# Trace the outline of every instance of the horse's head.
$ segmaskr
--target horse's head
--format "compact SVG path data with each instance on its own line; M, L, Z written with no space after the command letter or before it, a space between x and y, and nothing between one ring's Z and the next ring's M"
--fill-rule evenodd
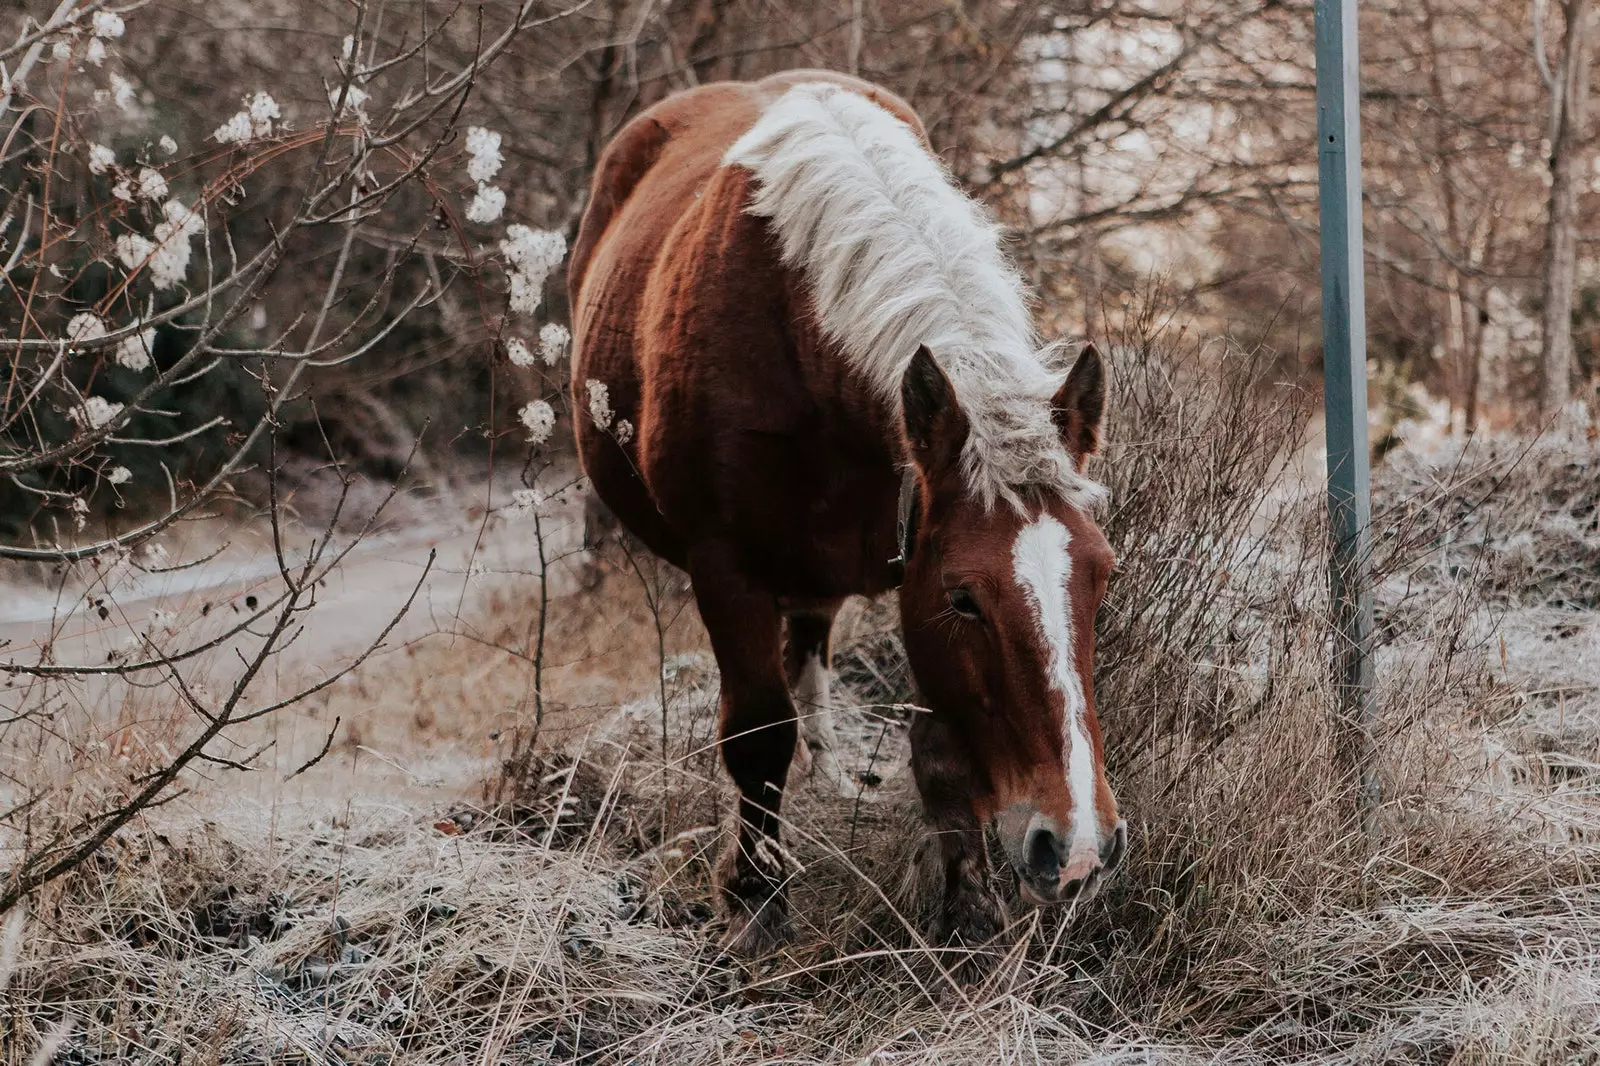
M976 825L992 819L1027 898L1036 904L1087 899L1122 859L1127 834L1105 776L1093 691L1094 621L1113 563L1113 552L1086 511L1051 492L1018 509L1003 503L987 506L970 492L960 466L970 424L945 373L923 348L912 361L901 384L905 429L920 479L920 507L901 589L902 620L908 660L941 741L919 757L952 764L916 767L919 775L941 782L944 803L970 803ZM1084 351L1053 400L1053 418L1069 454L1078 465L1095 450L1106 391L1101 358L1092 347Z

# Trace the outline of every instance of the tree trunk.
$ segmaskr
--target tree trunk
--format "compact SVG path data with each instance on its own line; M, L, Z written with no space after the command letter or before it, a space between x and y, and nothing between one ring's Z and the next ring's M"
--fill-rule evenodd
M1562 412L1568 400L1572 344L1571 321L1577 257L1577 213L1582 142L1589 84L1589 62L1587 34L1591 0L1566 0L1564 46L1552 98L1553 137L1549 163L1552 175L1544 265L1544 295L1539 392L1539 416L1542 424L1548 424Z

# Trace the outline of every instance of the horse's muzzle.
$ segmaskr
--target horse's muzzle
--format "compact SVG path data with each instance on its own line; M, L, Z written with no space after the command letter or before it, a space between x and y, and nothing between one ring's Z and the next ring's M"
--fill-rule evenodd
M1103 839L1097 830L1092 840L1068 837L1056 820L1036 811L1019 810L1013 806L996 819L1006 853L1018 875L1021 894L1029 903L1037 905L1080 902L1090 900L1120 864L1126 851L1126 822L1118 820L1109 839Z

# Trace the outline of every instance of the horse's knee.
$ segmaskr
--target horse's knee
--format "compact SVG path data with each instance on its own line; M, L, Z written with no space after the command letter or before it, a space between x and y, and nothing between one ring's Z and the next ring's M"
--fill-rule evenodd
M720 741L722 756L730 774L745 795L753 798L774 790L781 793L798 736L795 709L786 690L780 686L724 694Z

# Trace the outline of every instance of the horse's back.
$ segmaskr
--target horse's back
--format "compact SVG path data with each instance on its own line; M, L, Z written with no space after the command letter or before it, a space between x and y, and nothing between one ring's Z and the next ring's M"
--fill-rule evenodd
M761 219L746 212L753 178L744 168L721 166L728 148L759 119L764 109L796 84L829 81L863 94L921 131L912 109L897 97L858 79L822 71L793 71L754 83L712 83L668 98L630 121L609 144L599 161L568 272L575 341L573 387L579 407L587 403L590 380L605 383L611 407L635 432L618 435L580 414L575 423L581 460L597 492L618 517L659 555L683 566L690 546L710 523L769 548L794 536L740 501L761 497L773 479L809 480L815 458L793 445L817 419L817 390L853 392L844 382L819 382L802 371L795 358L797 304L804 300Z
M857 92L890 111L922 134L922 124L909 104L894 94L854 76L823 70L798 70L780 73L755 82L717 82L674 94L632 119L608 144L599 157L579 233L569 264L569 294L576 312L599 245L621 239L626 245L659 249L666 230L692 200L693 194L720 164L727 148L758 119L763 109L795 85L829 81ZM638 192L643 226L629 225L622 234L619 218Z

